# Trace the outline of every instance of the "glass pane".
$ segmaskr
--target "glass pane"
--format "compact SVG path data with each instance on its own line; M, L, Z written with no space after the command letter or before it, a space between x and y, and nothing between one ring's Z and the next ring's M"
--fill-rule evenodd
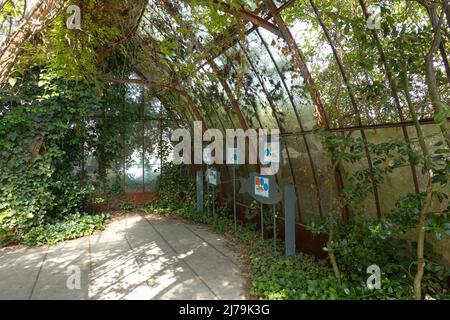
M312 172L309 160L307 156L305 144L303 138L298 136L290 136L288 137L284 137L283 140L289 149L293 170L296 182L296 186L300 204L301 222L306 223L312 220L320 217L319 208L317 202L317 193L315 190L314 178ZM300 221L299 217L296 218Z

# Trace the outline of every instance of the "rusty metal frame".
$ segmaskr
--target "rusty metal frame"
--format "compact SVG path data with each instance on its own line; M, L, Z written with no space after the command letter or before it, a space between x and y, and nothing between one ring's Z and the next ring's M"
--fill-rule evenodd
M330 129L328 118L321 100L320 94L316 88L314 79L313 79L308 67L304 56L297 44L289 29L281 16L279 9L272 0L263 0L266 4L276 24L280 29L291 53L295 64L304 79L316 109L316 116L317 124L324 129ZM341 193L344 188L344 181L339 166L337 166L334 173L336 186L339 194ZM348 219L348 208L344 208L342 212L344 219ZM334 168L334 161L332 161L332 165Z
M268 101L274 117L277 123L278 128L282 134L284 129L278 117L275 106L272 100L264 82L256 69L252 59L244 47L238 42L239 46L246 56L251 68L256 76L261 87L267 100ZM298 209L299 221L302 221L300 195L298 190L298 186L293 168L289 150L287 144L288 143L283 143L286 153L290 171L295 188Z
M261 27L271 32L280 37L282 37L282 35L279 28L266 19L264 19L257 15L253 13L247 11L243 9L235 10L231 9L230 5L220 1L214 0L212 2L214 7L218 10L234 15L235 14L239 15L243 20L253 23L256 27ZM201 1L206 3L210 3L210 1Z
M238 116L241 126L245 125L247 120L242 116L241 111L237 103L233 103L233 96L232 92L227 83L221 80L219 76L216 71L217 77L229 98L229 99L234 110ZM177 22L185 24L181 19L181 18L176 16L172 10L169 10L169 4L165 1L160 1L161 4ZM212 59L210 61L210 65L213 69L218 68ZM203 104L199 99L199 101L205 111L208 109ZM225 128L220 117L219 118L219 122L222 127ZM222 168L219 168L216 164L216 168L222 172ZM220 185L221 191L223 194L223 187L224 186ZM168 23L165 19L161 19L167 24ZM213 122L210 117L210 122ZM160 14L154 10L158 15ZM212 109L217 112L213 107ZM234 123L232 122L232 123L234 127ZM226 170L228 171L228 167ZM200 45L199 43L196 44ZM171 28L171 26L168 27Z
M304 132L304 127L297 109L298 109L293 97L287 85L286 80L283 74L279 68L273 55L267 43L258 30L256 30L256 34L258 35L261 42L267 51L274 66L280 79L282 84L285 91L288 96L290 103L293 109L301 132ZM316 170L314 162L311 155L309 144L307 140L306 135L302 135L310 165L313 177L314 185L315 185L316 201L319 209L319 213L320 217L323 217L323 212L321 200L320 191Z
M331 36L321 17L315 4L314 0L309 0L310 4L330 46L341 76L347 90L356 119L357 125L360 127L362 127L362 119L357 100L355 96L351 85L346 72L344 68L343 62ZM372 184L372 187L375 200L377 215L380 219L381 215L381 208L379 198L378 188L376 185L374 176L373 171L373 166L372 157L369 150L367 143L367 138L363 127L360 130L361 137L363 138L364 147L369 167Z
M382 45L376 30L372 30L371 35L374 40L376 44L379 55L384 67L386 78L393 96L398 114L399 118L401 122L405 121L405 117L403 113L397 89L392 75L392 71L389 65ZM411 163L411 173L413 178L414 186L416 194L420 193L418 180L416 167ZM364 0L358 0L364 16L366 20L370 17L366 7ZM412 148L408 132L406 126L402 126L402 132L406 142L408 143L410 149Z
M258 13L232 9L226 4L213 0L213 4L216 9L231 14L237 15L246 21L250 22L255 25L246 31L247 35L255 30L272 61L296 116L300 132L287 132L283 130L282 136L303 136L316 187L317 200L322 216L322 205L320 197L320 191L314 162L310 153L308 141L305 135L312 134L312 130L305 130L303 126L291 92L286 83L285 77L277 65L270 49L257 29L260 27L265 29L286 41L293 58L293 63L304 79L316 109L318 125L332 132L341 132L360 131L362 139L367 140L365 130L385 128L400 128L406 141L410 143L407 129L413 122L407 121L402 109L398 93L393 80L391 71L376 31L372 31L372 36L375 41L384 69L387 82L390 87L395 103L400 121L396 123L387 123L372 125L363 123L357 99L352 90L351 82L344 69L342 60L337 47L328 33L324 22L320 17L319 11L313 0L309 1L330 45L339 71L351 102L356 122L354 126L349 126L337 128L331 128L320 95L320 90L316 89L315 82L308 68L306 60L281 15L283 9L296 1L290 0L278 8L272 0L263 0L270 13L263 18ZM215 76L220 83L231 106L238 119L241 126L244 130L248 128L248 122L240 107L239 103L232 89L227 82L227 76L215 63L212 53L208 52L204 63L200 66L199 70L206 65L210 66ZM182 95L186 99L190 110L198 118L202 111L206 110L206 106L200 101L200 106L196 106L194 99L187 93L186 88L179 90L182 80L169 84L145 83L148 85L157 87ZM275 119L281 131L281 129L274 105L248 53L243 47L242 49L247 56L254 73L256 74L274 114ZM377 188L373 185L377 216L381 215L380 203ZM418 192L419 185L415 166L410 166L416 192ZM336 177L336 185L341 191L344 185L342 177L339 172ZM228 40L223 52L228 48L239 43L239 39L233 38ZM366 145L366 154L369 166L372 167L371 155ZM366 19L368 14L364 7L364 0L359 0L363 13ZM262 125L256 106L252 105L255 112L256 120ZM295 178L289 154L288 155L289 166L294 180ZM430 119L420 121L424 125L435 123ZM228 108L224 108L226 115L230 116ZM217 121L224 127L221 117ZM207 49L209 44L205 44L202 49ZM176 75L172 72L168 73L173 77ZM166 9L169 15L174 13ZM210 77L209 70L205 76ZM168 3L162 0L158 3ZM212 110L218 115L217 110ZM232 125L234 121L230 118ZM269 20L273 18L273 23Z

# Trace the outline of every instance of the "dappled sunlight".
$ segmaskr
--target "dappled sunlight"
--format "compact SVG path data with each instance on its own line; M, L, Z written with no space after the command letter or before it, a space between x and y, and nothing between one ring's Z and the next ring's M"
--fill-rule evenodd
M226 258L224 253L218 253L217 244L213 247L190 231L178 220L155 217L129 216L113 221L104 231L85 238L66 242L53 247L32 248L3 253L0 257L0 297L14 297L24 299L87 299L104 300L127 299L204 299L237 298L241 297L241 286L243 282L234 263ZM81 267L81 288L77 290L70 290L65 286L70 273L67 269L72 266ZM15 294L10 286L12 280L19 288ZM220 240L215 234L208 234L211 239Z
M448 0L210 0L188 1L166 0L0 0L0 299L244 299L249 298L293 300L401 299L438 300L450 298L450 61L450 4Z

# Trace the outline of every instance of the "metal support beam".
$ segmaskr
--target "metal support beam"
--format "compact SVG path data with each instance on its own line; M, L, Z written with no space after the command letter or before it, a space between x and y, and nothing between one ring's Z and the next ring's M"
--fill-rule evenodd
M285 234L285 256L287 257L294 256L296 252L295 235L295 209L296 204L295 195L295 190L294 186L286 186L284 189L284 204Z
M197 171L196 174L196 180L197 200L197 211L199 212L203 212L204 208L203 199L204 192L203 187L203 172L201 171Z
M279 37L283 37L281 32L279 28L267 20L262 18L255 14L247 11L243 9L235 10L231 9L228 4L217 1L213 1L214 7L218 10L220 10L230 14L237 14L244 20L253 23L255 26L263 28L276 35Z

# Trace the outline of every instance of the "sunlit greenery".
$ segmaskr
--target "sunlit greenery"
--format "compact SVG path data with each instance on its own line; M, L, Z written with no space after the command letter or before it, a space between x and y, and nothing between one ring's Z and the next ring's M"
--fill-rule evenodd
M0 20L0 66L8 75L0 85L0 245L22 243L31 245L48 244L87 235L104 227L110 216L89 214L89 204L101 202L107 206L117 197L124 212L134 207L122 197L129 191L143 191L148 176L150 155L156 155L163 163L156 185L159 198L147 211L178 214L187 219L211 224L217 232L232 232L229 183L221 188L223 202L216 220L194 211L195 194L193 177L199 166L178 166L168 163L172 146L167 136L176 127L191 129L193 121L203 121L205 129L280 129L283 139L283 163L277 176L280 186L296 184L299 223L313 234L326 234L328 260L318 262L303 253L289 260L273 254L268 244L255 241L253 221L255 205L246 199L248 220L235 236L248 246L253 275L252 294L265 299L398 299L447 298L445 259L430 246L430 241L449 243L450 229L449 195L450 175L450 63L450 12L445 1L308 0L284 1L234 0L215 1L73 0L82 12L81 30L67 29L64 1L50 20L45 15L32 23L26 19L31 11L24 0L1 2ZM369 293L364 285L366 265L383 264L383 290ZM126 169L133 165L146 171L141 178L129 177ZM379 10L380 28L370 28L367 20ZM238 177L244 177L257 168L245 165L238 169ZM224 180L230 176L230 169L222 166ZM18 44L6 41L18 34ZM20 37L24 27L34 26Z

